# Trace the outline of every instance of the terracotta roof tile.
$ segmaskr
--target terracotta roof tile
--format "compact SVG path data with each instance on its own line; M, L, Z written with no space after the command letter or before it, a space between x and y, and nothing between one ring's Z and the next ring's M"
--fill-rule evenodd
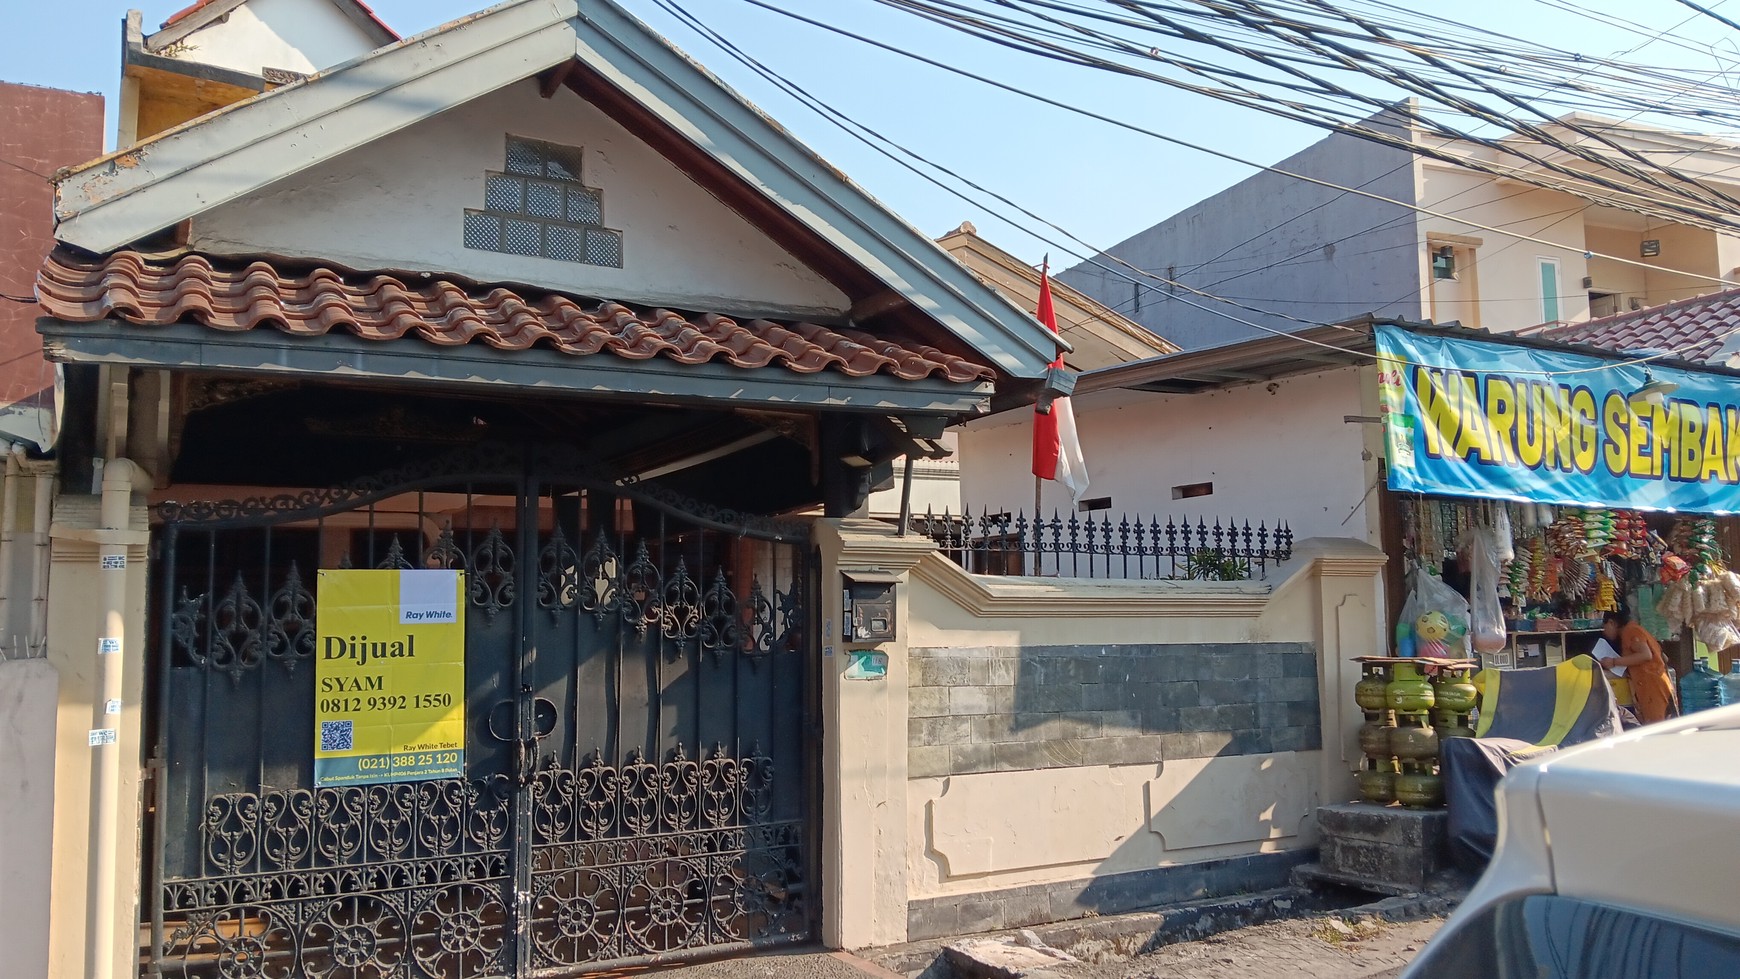
M1591 320L1585 323L1546 330L1538 335L1548 339L1624 351L1658 350L1671 351L1680 359L1724 366L1740 351L1740 288Z
M50 315L72 322L94 322L112 318L148 328L189 320L215 330L239 332L268 327L299 337L316 337L339 329L375 342L413 337L444 347L479 342L503 350L524 350L540 345L581 357L604 353L631 360L666 359L688 365L717 361L743 368L778 366L801 374L830 370L852 377L884 374L911 381L934 377L966 384L995 378L992 369L927 346L902 344L860 332L801 322L742 321L716 313L687 314L661 309L639 311L609 300L590 306L561 294L524 295L503 286L467 286L444 278L409 284L390 275L346 273L323 267L292 277L263 261L229 266L197 254L161 261L128 250L89 260L60 249L48 258L37 279L40 304Z

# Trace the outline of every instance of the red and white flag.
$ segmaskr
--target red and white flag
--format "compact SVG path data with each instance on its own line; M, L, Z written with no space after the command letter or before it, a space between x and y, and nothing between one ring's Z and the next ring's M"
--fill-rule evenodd
M1079 502L1090 485L1069 397L1053 400L1049 414L1035 411L1032 472L1038 477L1059 482L1067 488L1074 504ZM1047 270L1042 269L1042 281L1036 317L1055 334L1058 330ZM1064 366L1064 355L1060 351L1052 366L1060 368Z

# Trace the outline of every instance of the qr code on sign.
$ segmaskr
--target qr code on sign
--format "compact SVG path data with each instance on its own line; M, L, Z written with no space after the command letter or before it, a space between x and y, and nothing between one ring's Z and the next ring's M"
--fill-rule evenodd
M349 720L321 721L320 746L322 751L330 752L354 750L354 736L353 721Z

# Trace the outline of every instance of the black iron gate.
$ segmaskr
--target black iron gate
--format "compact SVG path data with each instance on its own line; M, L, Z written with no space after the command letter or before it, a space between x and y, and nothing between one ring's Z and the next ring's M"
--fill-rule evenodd
M216 503L159 506L156 727L148 963L165 975L233 979L459 979L573 974L596 966L806 940L817 912L810 827L817 752L811 560L805 526L742 516L561 471L518 452L466 458L342 490ZM468 574L465 778L313 789L317 567L460 568Z

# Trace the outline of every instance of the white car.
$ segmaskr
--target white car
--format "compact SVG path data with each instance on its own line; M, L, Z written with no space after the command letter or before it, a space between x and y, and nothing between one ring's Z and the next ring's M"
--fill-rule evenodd
M1456 912L1401 979L1730 979L1740 976L1740 705L1697 713L1572 748L1511 770L1499 785L1499 838L1492 863Z

